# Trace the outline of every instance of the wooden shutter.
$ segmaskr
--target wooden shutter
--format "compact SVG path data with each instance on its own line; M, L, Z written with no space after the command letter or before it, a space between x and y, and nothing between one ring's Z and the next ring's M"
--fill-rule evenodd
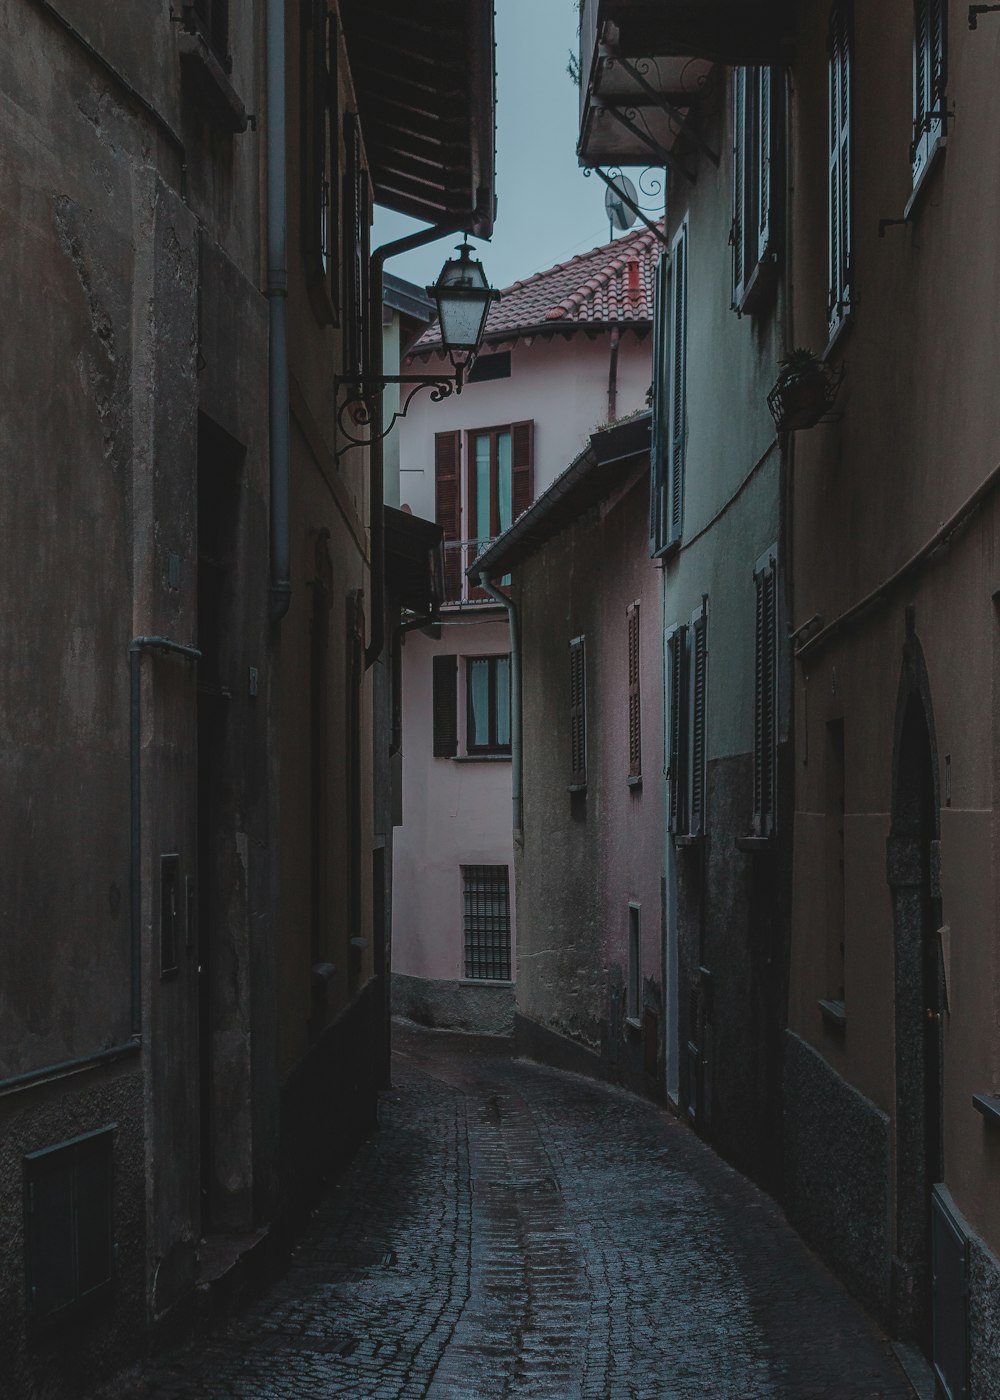
M683 228L674 246L672 278L671 430L671 451L669 493L670 516L668 542L674 543L680 540L683 522L683 497L686 421L687 289L687 231Z
M641 777L641 717L640 694L640 632L639 628L640 604L636 601L627 607L628 696L628 723L629 777Z
M828 143L829 283L828 306L829 333L833 334L850 308L851 293L851 1L835 0L831 13L829 36Z
M701 835L705 828L706 730L707 672L707 606L703 603L702 607L693 617L691 627L689 777L689 834Z
M914 53L913 76L914 133L911 154L913 177L915 181L929 158L934 143L944 132L947 7L944 0L916 0L914 7Z
M436 522L443 527L445 547L445 602L459 601L462 596L462 573L463 553L458 543L461 539L461 495L460 480L461 434L457 431L435 434L435 508Z
M669 783L668 800L668 829L677 835L685 831L686 825L686 788L688 716L687 652L688 648L687 626L680 625L668 631L666 638L666 664L667 670L665 689L668 711L665 724L667 748L666 775Z
M575 788L585 787L587 782L586 690L585 638L581 636L571 641L569 648L570 672L570 787Z
M369 365L370 318L368 304L370 219L368 178L361 161L361 143L359 119L355 113L346 113L344 129L347 161L344 179L344 250L346 326L344 339L345 353L345 374L356 379L364 375Z
M753 829L756 835L767 836L773 831L776 805L776 712L777 690L777 575L775 558L772 552L759 561L755 574L756 594L754 761L753 770Z
M739 309L743 299L747 269L746 264L747 231L745 226L747 173L746 166L747 132L746 134L748 69L741 67L733 70L733 209L730 242L733 250L732 303L734 309Z
M668 385L669 359L668 319L670 312L670 259L665 252L661 252L655 269L652 374L652 429L651 452L649 552L652 557L666 544L666 517L665 494L669 471L670 449L670 430L669 425L670 397Z
M510 428L511 438L512 504L511 518L512 522L530 506L534 497L533 464L533 421L529 420L512 424Z
M772 70L768 67L758 69L758 103L759 139L757 176L758 180L757 204L756 257L759 262L771 255L774 219L773 214L775 183L773 174L774 158L774 114Z
M432 702L433 724L433 756L449 758L457 756L457 657L453 655L438 655L433 657L433 689Z

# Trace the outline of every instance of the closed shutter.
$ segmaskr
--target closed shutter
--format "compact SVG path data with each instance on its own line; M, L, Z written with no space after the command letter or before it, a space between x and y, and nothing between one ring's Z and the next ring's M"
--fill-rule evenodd
M346 113L344 128L347 162L344 180L345 237L344 241L345 289L346 293L345 376L355 379L363 377L369 367L369 324L368 305L370 217L368 178L361 161L361 142L359 120L355 113Z
M829 280L828 309L829 331L832 336L850 309L852 268L851 263L851 8L850 0L835 0L831 14L829 34L828 145Z
M758 174L756 255L759 262L770 256L772 251L773 206L775 193L773 172L774 156L773 82L771 68L765 67L758 70L759 90L759 129Z
M641 777L641 715L640 692L640 649L639 611L640 605L637 600L627 608L628 692L628 723L629 777Z
M435 434L435 511L437 523L443 527L445 547L445 601L452 602L460 600L462 593L462 552L458 543L461 538L461 501L460 478L461 435L456 431Z
M689 786L688 832L693 835L703 834L705 827L707 668L707 607L705 603L694 617L691 624Z
M666 490L669 474L670 453L669 338L667 329L670 310L670 258L662 252L656 265L654 291L652 406L649 551L652 557L666 544L666 525L667 521Z
M914 128L912 155L913 177L915 181L929 158L933 145L944 132L946 72L946 42L947 8L943 0L916 0L914 7L914 64L913 68Z
M585 639L581 636L571 641L569 648L570 674L570 787L575 788L585 787L587 781L586 689Z
M739 309L743 299L746 276L746 254L747 232L745 227L747 170L746 165L747 138L746 133L748 70L741 67L734 70L733 85L733 212L730 239L733 252L733 291L732 302L734 309Z
M433 657L433 690L432 703L433 725L433 757L455 758L457 752L457 658L454 654Z
M533 466L533 421L528 420L512 424L510 429L511 435L512 508L511 519L513 523L531 504L534 497Z
M672 278L671 428L670 509L669 543L680 541L683 522L683 502L686 419L687 290L687 237L685 228L675 243Z
M772 553L759 560L756 575L754 769L753 802L753 832L761 836L770 835L774 829L776 804L776 711L777 689L777 576L775 559Z
M666 633L666 663L665 692L668 710L665 727L667 749L666 774L669 783L668 800L668 830L678 835L685 831L687 814L686 793L688 714L687 653L688 640L686 625L679 625Z

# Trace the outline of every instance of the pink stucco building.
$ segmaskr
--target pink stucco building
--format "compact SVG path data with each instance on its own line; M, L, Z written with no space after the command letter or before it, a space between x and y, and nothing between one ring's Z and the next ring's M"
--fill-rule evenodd
M448 601L438 626L406 634L403 646L402 819L393 854L393 1005L396 1012L427 1023L469 1030L506 1031L514 1025L517 937L513 877L514 844L522 837L512 820L510 634L505 600L486 595L465 573L488 542L505 531L581 452L596 427L644 408L650 384L652 292L658 245L653 234L643 229L514 284L491 310L483 351L463 394L439 403L417 398L400 430L400 498L403 508L444 525ZM415 345L405 368L427 373L443 360L434 326Z

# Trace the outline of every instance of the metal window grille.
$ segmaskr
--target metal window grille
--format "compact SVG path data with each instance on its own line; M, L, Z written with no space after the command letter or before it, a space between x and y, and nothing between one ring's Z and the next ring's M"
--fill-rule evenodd
M508 866L464 866L463 871L465 978L475 980L511 980L511 935Z

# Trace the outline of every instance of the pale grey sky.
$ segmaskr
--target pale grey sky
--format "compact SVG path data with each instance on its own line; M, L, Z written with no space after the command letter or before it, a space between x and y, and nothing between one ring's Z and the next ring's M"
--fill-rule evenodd
M608 223L604 208L605 187L596 176L585 178L576 161L579 93L566 71L569 52L577 49L577 0L496 0L497 73L497 177L498 213L495 232L491 243L477 243L477 253L492 285L501 288L608 240ZM459 238L448 238L388 263L388 271L422 285L433 281ZM419 228L418 222L378 208L373 233L373 247Z

